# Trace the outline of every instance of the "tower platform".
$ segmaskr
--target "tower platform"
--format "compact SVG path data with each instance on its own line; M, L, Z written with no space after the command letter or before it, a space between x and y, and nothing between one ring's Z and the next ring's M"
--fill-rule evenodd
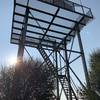
M64 45L63 42L65 38L68 43L72 40L70 39L75 36L75 32L78 30L82 30L82 29L87 23L93 19L93 16L90 8L84 6L67 0L14 0L14 6L13 17L12 26L11 39L11 43L19 45L20 41L23 40L24 44L24 46L35 47L36 49L39 44L40 44L45 47L53 48L54 46L55 41L56 43L59 47L59 48L63 49ZM24 39L20 39L22 38L23 35L24 37ZM27 21L24 20L28 19L27 20ZM26 24L26 28L25 26Z

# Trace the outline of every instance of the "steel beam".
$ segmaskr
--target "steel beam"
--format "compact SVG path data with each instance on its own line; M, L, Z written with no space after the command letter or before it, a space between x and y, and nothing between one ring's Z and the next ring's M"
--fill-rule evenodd
M17 57L18 61L23 61L24 49L24 44L26 35L27 25L28 20L29 8L27 6L26 11L26 15L24 19L24 23L23 28L21 32L21 38L20 38L18 52Z
M72 99L71 86L70 75L69 66L70 68L67 55L67 51L65 50L67 50L66 45L67 47L66 40L65 38L64 43L65 53L65 57L66 63L65 61L66 65L66 72L68 80L68 84L69 94L69 100L73 100Z
M89 92L91 91L91 87L89 79L89 74L88 73L87 66L85 58L85 56L84 52L81 38L80 34L80 30L78 29L77 35L79 44L80 50L82 53L81 55L83 66L84 71L87 85ZM90 96L89 99L90 100L91 100ZM90 94L91 96L91 93Z

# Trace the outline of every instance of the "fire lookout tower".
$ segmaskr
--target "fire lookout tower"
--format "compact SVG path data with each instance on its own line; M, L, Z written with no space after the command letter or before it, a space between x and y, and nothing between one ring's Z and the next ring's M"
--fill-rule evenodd
M77 69L79 66L82 70L83 69L86 82L89 88L91 88L90 87L87 68L84 53L83 47L81 39L80 32L84 26L86 26L93 18L93 16L90 8L84 6L80 4L78 4L68 0L14 0L13 20L12 23L11 43L13 44L17 44L19 46L18 51L18 59L22 60L23 58L24 51L25 47L29 47L36 48L44 59L43 64L47 64L48 69L50 69L54 75L55 79L57 80L56 91L55 93L54 91L54 96L52 100L63 100L63 95L65 99L66 100L82 100L78 95L77 91L78 91L75 81L76 79L80 85L85 88L84 83L83 85L81 78L78 76L82 74L77 74L74 69ZM78 58L79 60L82 63L77 63ZM77 44L75 41L76 38Z

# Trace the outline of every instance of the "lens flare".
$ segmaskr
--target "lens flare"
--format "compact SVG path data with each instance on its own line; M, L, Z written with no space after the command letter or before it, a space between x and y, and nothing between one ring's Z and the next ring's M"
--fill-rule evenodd
M10 65L14 65L18 62L17 61L16 57L12 57L8 59L9 66Z

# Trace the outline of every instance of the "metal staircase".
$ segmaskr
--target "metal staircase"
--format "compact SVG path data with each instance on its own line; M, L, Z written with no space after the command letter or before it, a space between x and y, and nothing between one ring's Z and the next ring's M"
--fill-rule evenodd
M38 47L38 50L42 56L46 63L48 67L49 70L50 68L49 72L50 70L52 74L53 73L54 76L56 76L56 69L53 64L49 58L47 54L44 50L40 44Z
M66 76L67 75L59 75L59 79L64 91L65 95L67 98L69 100L69 93L68 80ZM72 99L73 100L78 100L78 99L72 87L71 86Z
M38 47L38 50L42 56L48 67L48 70L49 68L52 73L53 73L54 77L56 77L57 72L56 68L55 68L53 63L51 61L49 57L45 51L40 44ZM68 87L69 89L68 84L68 80L66 75L58 75L59 81L62 87L64 92L67 99L68 100L69 100L69 91ZM71 86L72 100L78 100L76 95L72 87Z

